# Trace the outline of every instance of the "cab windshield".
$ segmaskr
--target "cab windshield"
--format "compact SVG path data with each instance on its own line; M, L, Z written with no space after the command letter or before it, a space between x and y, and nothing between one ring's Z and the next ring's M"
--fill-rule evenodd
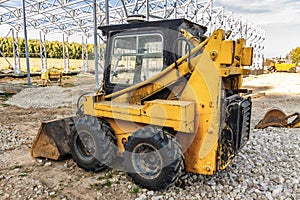
M154 34L144 34L121 36L116 36L113 40L111 55L111 63L110 78L110 82L116 84L125 84L130 85L139 83L148 79L155 75L161 71L163 67L163 38L161 34L156 33Z

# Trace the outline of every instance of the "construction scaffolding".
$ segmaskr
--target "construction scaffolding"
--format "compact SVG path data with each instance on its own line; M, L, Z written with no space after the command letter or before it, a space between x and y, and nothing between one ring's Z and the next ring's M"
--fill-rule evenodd
M82 60L83 58L82 67L83 71L88 71L87 61L88 57L86 49L87 47L87 39L93 36L95 48L95 68L97 85L99 84L98 77L98 67L103 67L101 60L103 56L99 55L100 50L98 47L105 42L100 33L97 32L97 26L113 24L120 24L127 23L128 16L133 15L144 15L148 21L164 19L185 18L204 26L208 27L207 35L211 34L214 30L220 28L233 31L229 39L236 39L242 37L246 38L249 46L254 47L254 59L253 66L250 67L251 70L259 70L263 68L263 55L265 36L265 32L260 28L250 23L231 12L227 12L223 7L214 7L214 0L198 1L200 0L98 0L7 0L0 0L0 25L9 24L12 28L11 34L16 38L19 32L24 30L24 36L29 29L41 30L40 43L41 41L41 48L42 69L47 70L45 42L46 34L63 33L63 45L64 51L63 55L65 72L69 71L68 41L68 37L75 34L81 35L82 39ZM18 45L16 39L14 39L14 56L15 62L13 67L15 74L20 74L19 51Z

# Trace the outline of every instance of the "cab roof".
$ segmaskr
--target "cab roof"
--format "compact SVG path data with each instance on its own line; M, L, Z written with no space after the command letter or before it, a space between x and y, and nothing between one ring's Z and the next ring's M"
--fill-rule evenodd
M114 25L104 26L100 26L98 27L102 32L104 36L107 36L109 32L114 31L112 32L118 31L122 31L136 29L147 28L151 27L160 28L170 29L179 31L179 29L183 28L199 32L201 36L202 35L206 32L207 28L203 26L197 24L183 18L179 19L164 20L158 21L134 22L126 24Z

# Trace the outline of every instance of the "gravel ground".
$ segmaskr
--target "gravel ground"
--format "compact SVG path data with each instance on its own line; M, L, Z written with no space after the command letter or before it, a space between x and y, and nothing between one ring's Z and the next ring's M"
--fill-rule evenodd
M61 87L57 86L41 87L35 87L23 89L4 103L15 106L22 108L51 108L70 107L76 104L79 97L81 94L89 92L93 92L95 88L94 89L94 84L93 77L83 75L77 79L69 81L67 80L63 81L67 85L69 84L74 87Z
M166 191L159 192L149 191L136 185L120 170L114 169L95 174L86 172L76 166L72 160L66 160L61 162L44 159L34 159L30 157L29 149L38 126L36 119L44 115L52 115L49 110L39 109L32 113L28 109L20 108L20 112L26 113L28 120L22 122L19 112L11 114L9 120L0 116L0 199L112 199L148 199L154 200L165 199L255 199L269 200L276 199L300 199L300 138L299 129L275 128L268 128L263 130L251 129L250 139L240 153L226 169L213 176L206 176L186 173L182 176L177 184ZM252 128L258 122L266 111L273 106L282 108L289 114L299 111L300 98L299 93L300 74L288 74L282 73L280 77L282 81L277 80L278 74L248 77L245 81L247 88L251 88L258 92L262 92L266 95L253 100ZM58 108L53 111L57 116L66 116L69 108ZM2 104L0 108L1 112L6 113L19 108ZM61 94L66 93L65 100L72 96L72 92L65 91ZM281 89L289 85L290 91ZM33 130L25 128L34 124ZM50 99L58 97L54 96Z
M13 127L0 125L0 154L8 150L14 149L24 144L29 144L33 141L34 137L32 136L25 137L21 135L20 135L19 131L13 129Z
M16 106L24 108L53 108L64 107L70 105L70 102L72 102L72 96L69 95L69 92L72 90L67 88L62 88L58 86L51 86L51 87L29 88L27 88L23 90L19 93L15 95L7 101L6 102L7 104Z
M44 198L73 199L73 197L80 199L122 199L121 196L114 196L115 192L124 196L124 199L150 199L154 200L163 199L267 199L300 199L300 143L300 135L297 129L286 129L268 128L264 130L252 130L250 140L233 162L226 170L220 172L214 176L205 176L193 174L184 174L179 181L180 186L174 186L167 191L161 192L150 191L140 188L131 182L124 172L116 170L112 170L96 174L92 174L84 172L80 169L71 161L66 161L61 163L37 159L31 166L25 166L17 164L10 166L5 166L9 169L0 175L0 199L40 199ZM16 137L17 133L4 127L0 127L2 136L0 142L2 146L0 156L7 156L2 150L19 149L23 145L28 145L32 138L23 139ZM65 188L73 190L79 186L90 192L91 198L84 195L84 191L77 190L73 195L66 193ZM50 173L47 175L41 175L40 172L52 168L54 174L61 173L59 178ZM56 186L49 179L55 178L58 183ZM2 173L5 163L0 162ZM5 139L2 134L7 131ZM90 185L82 186L83 182ZM44 178L40 178L36 176L44 176ZM23 152L20 149L18 153Z

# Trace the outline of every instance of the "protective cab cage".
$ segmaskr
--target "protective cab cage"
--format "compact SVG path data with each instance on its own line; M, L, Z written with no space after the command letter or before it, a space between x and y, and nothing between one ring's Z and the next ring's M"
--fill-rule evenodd
M186 46L180 45L178 43L178 38L182 37L181 29L184 29L196 37L201 41L205 38L204 35L207 29L206 27L193 23L185 19L172 19L174 20L169 20L149 22L143 22L127 24L107 26L102 26L98 27L102 32L104 36L107 36L107 51L105 59L105 63L104 78L105 84L103 88L106 94L110 94L128 87L130 85L125 81L122 83L114 83L111 78L118 75L114 70L116 67L117 62L112 63L112 59L115 55L114 48L114 42L123 37L127 37L122 45L120 41L120 46L125 48L127 47L128 52L131 51L131 56L135 54L135 58L131 57L131 64L136 66L131 70L138 74L132 77L131 84L135 84L149 78L141 76L142 68L147 67L142 65L143 59L150 58L154 58L160 55L161 61L161 67L159 70L155 70L157 73L163 70L174 62L187 51ZM133 41L128 40L129 38L140 37L144 36L152 36L151 46L160 37L162 42L161 51L155 53L159 54L152 53L152 56L142 54L147 50L145 47L136 49L136 53L132 53L132 49L134 45ZM153 36L157 36L156 40Z

